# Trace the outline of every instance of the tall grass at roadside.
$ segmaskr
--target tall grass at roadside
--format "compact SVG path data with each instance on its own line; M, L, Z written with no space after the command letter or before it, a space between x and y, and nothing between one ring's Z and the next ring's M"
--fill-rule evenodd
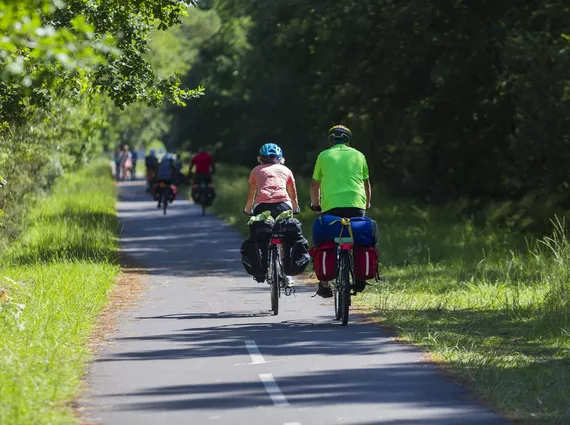
M82 171L62 177L55 186L52 195L36 202L28 218L29 224L20 241L3 254L0 269L0 287L9 300L0 301L0 360L0 421L2 425L41 424L63 424L76 422L67 403L77 392L88 355L86 341L96 316L106 301L107 292L112 285L118 272L116 246L115 188L109 173L108 163L91 165Z
M368 214L379 223L382 272L383 280L355 298L355 303L391 326L400 337L429 351L434 359L445 362L447 368L479 393L494 407L508 416L530 424L553 424L570 423L568 404L570 396L570 253L569 228L563 219L554 219L552 235L539 240L488 224L477 226L470 220L457 214L453 207L443 208L420 204L416 202L392 199L376 191L372 194L374 207ZM216 212L236 223L243 232L247 231L242 213L246 195L248 170L244 168L222 168L217 178L218 197L214 207ZM308 211L308 181L297 179L303 213L299 217L303 223L306 236L310 236L314 214Z

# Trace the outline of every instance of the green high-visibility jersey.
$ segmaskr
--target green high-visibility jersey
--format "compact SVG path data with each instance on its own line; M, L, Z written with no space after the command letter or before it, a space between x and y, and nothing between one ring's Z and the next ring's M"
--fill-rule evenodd
M334 208L353 207L362 209L366 209L366 194L363 181L369 179L369 172L365 156L357 150L342 144L338 144L320 153L316 162L313 174L313 178L321 183L321 206L323 211L327 211Z

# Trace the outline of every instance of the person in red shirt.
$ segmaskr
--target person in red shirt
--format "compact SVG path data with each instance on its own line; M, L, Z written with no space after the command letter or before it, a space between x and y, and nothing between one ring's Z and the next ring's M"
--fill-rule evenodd
M193 182L196 186L204 182L211 186L212 180L211 174L215 174L215 166L214 161L211 155L204 150L206 149L200 148L197 154L193 156L191 161L189 173L191 178L194 176ZM191 173L194 168L195 173Z

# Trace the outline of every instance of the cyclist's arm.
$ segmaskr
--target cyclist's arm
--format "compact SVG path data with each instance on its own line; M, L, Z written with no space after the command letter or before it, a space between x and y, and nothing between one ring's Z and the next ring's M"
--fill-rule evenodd
M289 196L291 200L293 211L297 211L299 207L298 204L298 199L296 185L294 181L291 183L287 184L286 188Z
M249 183L248 195L245 207L245 209L248 213L252 211L253 209L253 205L255 197L257 190L257 185L255 184Z
M321 183L323 176L320 163L320 154L317 158L313 172L313 176L310 187L310 193L311 205L315 207L320 207L321 205L320 198L321 200Z
M368 179L363 180L366 196L366 209L369 209L371 205L371 187L370 180Z
M363 171L363 181L366 197L366 207L367 211L370 208L371 204L371 186L369 178L369 171L367 161L363 154L362 156L363 162L362 167L363 165L362 173Z
M311 182L310 189L310 191L311 205L315 207L320 206L320 194L321 182L313 178Z

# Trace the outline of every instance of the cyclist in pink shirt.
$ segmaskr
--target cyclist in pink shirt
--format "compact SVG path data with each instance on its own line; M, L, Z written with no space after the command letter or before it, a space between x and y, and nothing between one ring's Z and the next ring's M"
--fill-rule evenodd
M297 193L293 174L289 168L284 165L284 160L281 147L273 143L267 143L260 148L258 160L260 164L251 171L249 182L249 190L245 208L245 213L261 214L259 213L270 210L272 215L275 219L281 212L289 210L298 211L298 204Z

